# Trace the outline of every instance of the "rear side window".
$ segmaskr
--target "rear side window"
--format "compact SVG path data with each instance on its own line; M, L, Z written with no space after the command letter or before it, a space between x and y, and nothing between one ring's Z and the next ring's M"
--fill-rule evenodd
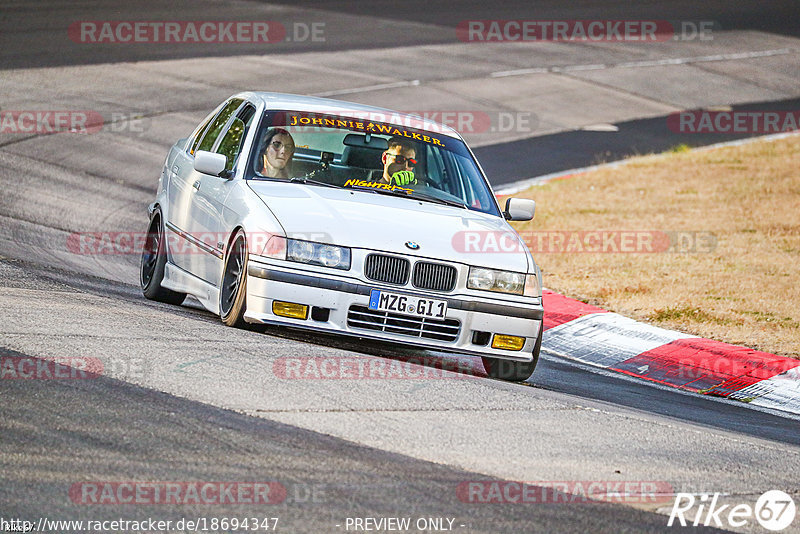
M222 130L230 118L243 102L243 99L232 99L219 113L207 128L195 150L199 150L210 151Z

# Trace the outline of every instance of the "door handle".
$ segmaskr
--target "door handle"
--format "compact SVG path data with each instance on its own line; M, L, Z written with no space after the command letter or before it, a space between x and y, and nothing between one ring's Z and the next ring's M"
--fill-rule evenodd
M199 190L200 188L201 182L198 180L194 182L193 187L195 190Z
M176 173L176 175L179 171L180 170L178 165L174 165L172 169L173 173Z

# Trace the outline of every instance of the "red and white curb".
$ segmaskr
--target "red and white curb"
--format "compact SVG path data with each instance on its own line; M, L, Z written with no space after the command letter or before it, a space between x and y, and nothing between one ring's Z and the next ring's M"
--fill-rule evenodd
M543 350L561 357L665 385L703 394L722 397L800 415L800 361L721 342L702 338L645 324L546 290L543 293L545 314L544 319Z

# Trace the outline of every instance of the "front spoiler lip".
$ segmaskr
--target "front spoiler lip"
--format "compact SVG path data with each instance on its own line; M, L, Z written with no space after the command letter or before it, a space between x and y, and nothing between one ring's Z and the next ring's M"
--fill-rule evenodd
M279 326L283 328L290 328L336 336L345 336L353 338L369 339L383 343L388 343L408 347L413 349L448 353L486 358L509 360L523 362L530 362L533 358L531 354L527 353L518 352L500 355L492 354L488 356L485 352L473 351L468 349L452 348L416 342L413 343L400 340L373 335L366 332L353 332L341 330L327 329L323 327L301 324L291 323L268 319L255 318L261 324Z
M369 295L374 286L331 279L272 269L259 265L255 265L251 263L248 267L248 275L258 278L292 284L331 290L360 295ZM488 313L493 315L538 320L543 320L543 308L539 307L522 308L505 304L469 301L442 296L438 298L447 299L449 309L455 309L470 312Z

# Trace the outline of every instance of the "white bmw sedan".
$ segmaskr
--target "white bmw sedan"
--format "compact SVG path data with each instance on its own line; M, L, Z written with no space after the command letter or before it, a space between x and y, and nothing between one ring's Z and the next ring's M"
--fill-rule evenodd
M543 313L540 272L527 247L506 220L530 220L534 213L534 201L509 198L501 208L473 154L455 130L416 116L334 100L282 94L248 92L233 96L208 115L187 138L181 139L169 150L159 181L156 199L149 207L150 223L141 261L141 287L146 298L179 304L190 294L228 325L248 323L272 324L402 344L422 349L481 356L489 376L517 381L527 379L535 368L540 351Z

